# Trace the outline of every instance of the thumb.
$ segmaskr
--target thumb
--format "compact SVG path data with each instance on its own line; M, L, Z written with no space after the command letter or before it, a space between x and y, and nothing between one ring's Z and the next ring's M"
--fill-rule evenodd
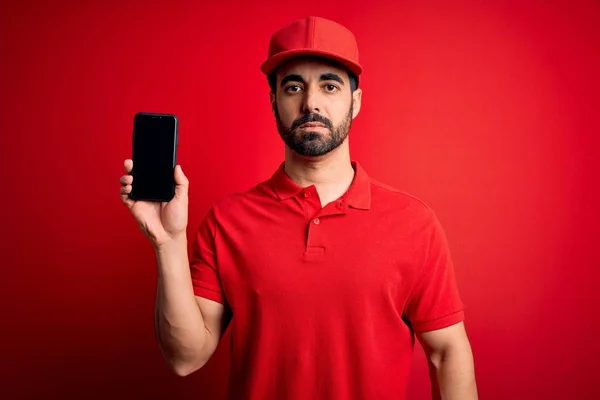
M189 182L188 178L184 174L180 165L176 165L174 172L174 176L176 187L176 195L179 196L188 194Z

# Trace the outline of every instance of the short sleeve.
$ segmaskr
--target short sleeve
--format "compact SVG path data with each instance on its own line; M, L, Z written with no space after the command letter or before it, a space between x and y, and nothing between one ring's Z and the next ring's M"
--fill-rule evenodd
M404 312L406 318L410 321L414 331L419 332L429 331L444 328L464 320L464 306L461 300L456 281L454 268L446 235L436 215L432 211L431 220L427 224L423 242L424 256L423 268L412 289L406 304Z
M224 304L225 301L223 293L218 270L215 243L215 239L216 223L212 207L201 223L194 239L192 249L192 254L190 260L190 266L193 289L196 296L202 297Z

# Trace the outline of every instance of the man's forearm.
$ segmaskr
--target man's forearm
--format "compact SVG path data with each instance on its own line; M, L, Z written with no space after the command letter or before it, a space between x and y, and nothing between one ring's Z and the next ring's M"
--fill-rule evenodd
M432 359L429 363L432 386L432 396L433 400L477 400L478 398L474 368L473 356L470 347L466 348L450 348Z
M156 322L156 333L162 353L174 370L185 370L190 363L197 363L205 340L206 332L202 314L194 297L191 279L187 249L187 241L183 237L182 239L168 244L156 250L158 269L158 281L155 312Z

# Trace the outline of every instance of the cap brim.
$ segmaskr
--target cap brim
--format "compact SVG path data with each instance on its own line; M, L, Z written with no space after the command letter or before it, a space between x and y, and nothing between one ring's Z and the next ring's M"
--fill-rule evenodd
M345 66L357 76L359 76L362 72L362 66L356 62L329 52L320 51L313 49L295 49L279 53L269 58L261 65L261 69L264 74L268 75L275 70L278 66L287 61L300 56L315 56L324 57L339 62Z

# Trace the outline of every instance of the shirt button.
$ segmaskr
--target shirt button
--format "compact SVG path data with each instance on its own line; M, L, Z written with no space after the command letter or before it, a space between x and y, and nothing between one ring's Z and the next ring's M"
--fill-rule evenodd
M319 218L315 218L313 221L313 222L315 225L319 225L320 224L320 220Z
M337 205L339 207L337 208L342 208L343 203L340 201L339 201Z
M307 198L311 196L311 193L307 191L304 192L304 197Z

